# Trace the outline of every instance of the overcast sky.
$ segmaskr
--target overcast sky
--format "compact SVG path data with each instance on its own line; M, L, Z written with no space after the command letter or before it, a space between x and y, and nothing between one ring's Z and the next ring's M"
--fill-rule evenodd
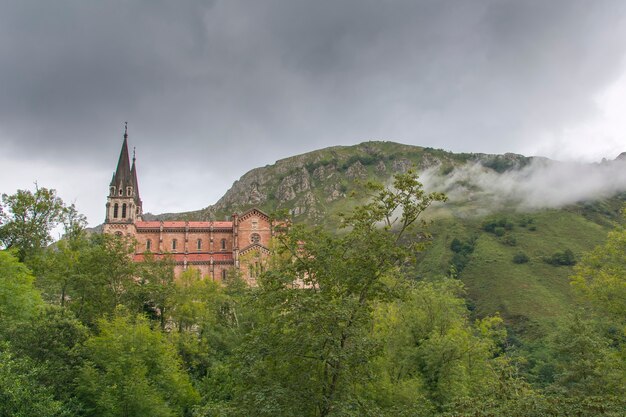
M626 2L622 0L474 0L217 0L213 1L121 0L96 1L84 0L1 0L0 9L0 192L13 193L19 188L33 188L33 183L56 189L66 202L74 202L94 226L103 220L108 185L119 154L125 120L129 123L130 147L136 146L140 188L145 210L153 213L198 209L213 203L245 172L284 157L332 145L348 145L375 139L441 148L457 152L516 153L547 156L558 160L594 160L613 158L626 149Z

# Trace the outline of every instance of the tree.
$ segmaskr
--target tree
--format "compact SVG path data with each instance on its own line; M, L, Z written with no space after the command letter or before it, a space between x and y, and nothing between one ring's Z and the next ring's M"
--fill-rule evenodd
M47 387L54 395L55 399L61 400L71 405L74 394L74 383L83 360L80 351L80 347L88 337L88 331L75 317L68 309L53 305L47 305L39 311L37 315L14 331L11 336L11 348L21 358L25 358L40 371L32 377L42 386Z
M55 189L40 188L36 185L35 193L25 190L19 190L13 195L2 194L2 204L3 208L0 212L0 244L9 249L13 248L17 250L18 257L22 262L29 255L52 242L51 230L62 222L66 209L64 203L56 194Z
M27 417L31 416L52 417L69 417L71 414L60 401L55 400L50 390L37 384L36 380L40 370L28 360L15 358L4 344L0 344L0 416Z
M198 388L203 398L203 407L195 412L197 416L219 414L230 408L228 403L232 400L235 383L232 360L234 351L244 347L244 337L256 323L254 316L255 312L250 298L254 293L243 280L237 278L235 273L229 274L229 278L221 285L213 281L202 278L197 270L187 269L176 281L172 307L170 311L171 324L179 331L171 333L188 372L198 383Z
M368 384L366 392L380 407L392 409L391 415L409 410L420 416L426 410L448 410L457 402L466 398L478 399L494 396L501 381L498 370L501 366L500 348L506 333L502 327L502 320L498 317L488 317L470 324L462 283L453 279L444 279L440 281L415 283L403 298L392 303L381 304L377 310L374 331L383 348L383 352L376 360L378 377Z
M571 279L571 283L575 291L583 302L591 306L598 313L609 319L617 325L621 327L622 333L626 335L626 230L617 230L609 233L606 243L597 247L591 252L585 255L577 266Z
M569 325L558 356L561 367L560 381L569 391L621 396L626 395L626 230L619 229L609 233L606 242L584 256L575 268L575 272L571 279L571 284L581 303L582 314L589 317L586 321L576 317L576 322Z
M441 193L426 194L413 171L396 176L391 190L375 183L367 186L372 195L371 202L355 209L353 213L343 216L344 234L334 235L319 229L310 230L302 226L294 226L287 232L277 236L275 257L268 271L260 277L256 305L263 315L237 358L237 367L242 385L237 388L235 401L242 414L293 416L359 414L365 406L359 402L358 386L370 376L369 362L380 349L370 335L375 305L399 297L406 284L401 270L414 259L416 253L424 244L424 238L408 242L403 240L404 236L419 225L422 212L434 202L446 200Z
M172 260L167 257L160 259L155 259L151 253L146 253L143 261L137 265L136 272L136 279L127 283L126 287L127 291L124 298L127 305L131 306L135 311L145 313L149 318L159 321L161 329L164 330L171 305L174 292L174 265Z
M43 303L39 293L33 284L34 278L26 266L18 261L11 253L4 251L0 251L0 339L15 327L22 323L27 321L35 315Z
M135 273L137 266L133 261L131 255L134 250L134 240L107 234L91 235L87 245L79 250L76 265L70 270L71 278L68 293L71 299L68 306L84 324L93 326L99 318L107 314L112 314L118 305L129 303L129 288L138 285L135 279ZM63 261L58 264L63 267ZM130 307L135 309L135 305Z
M41 252L36 256L29 258L28 263L37 278L37 285L41 290L46 301L64 306L70 297L71 290L78 281L80 272L80 260L82 255L87 249L89 245L89 241L86 237L81 235L70 239L63 239L58 242L52 247L47 248Z
M144 317L126 314L123 309L118 309L115 316L108 320L101 319L98 323L99 333L86 341L84 351L87 361L81 370L77 382L78 395L85 407L88 415L118 416L123 417L142 416L166 417L189 414L193 405L198 401L197 394L191 384L187 375L181 368L181 362L173 346L160 331L151 329L148 322Z
M569 396L585 397L592 396L614 396L623 398L626 393L626 364L617 347L611 339L602 334L602 327L592 320L580 317L581 312L577 312L563 325L555 335L551 345L554 357L553 361L556 373L556 379L553 389L558 390Z

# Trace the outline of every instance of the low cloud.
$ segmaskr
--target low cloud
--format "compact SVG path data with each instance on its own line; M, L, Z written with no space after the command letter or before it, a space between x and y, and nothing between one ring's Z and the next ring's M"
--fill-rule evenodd
M471 163L458 167L447 175L441 176L439 168L432 168L423 172L420 177L426 189L441 191L447 194L452 205L460 205L469 202L485 211L497 210L506 207L513 207L522 211L543 208L556 208L583 201L607 198L626 190L626 161L622 160L590 164L554 161L542 158L534 158L531 163L522 168L498 173L478 163Z

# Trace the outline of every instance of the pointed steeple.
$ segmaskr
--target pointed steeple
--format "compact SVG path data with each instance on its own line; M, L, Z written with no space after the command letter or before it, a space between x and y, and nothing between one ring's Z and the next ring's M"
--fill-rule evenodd
M135 153L135 148L133 148L133 154L131 172L132 185L135 192L135 203L140 206L141 206L141 200L139 194L137 175L135 160L136 162Z
M127 128L127 123L125 123L125 127L124 138L118 162L117 167L112 180L110 186L118 187L118 193L120 187L123 191L127 186L132 186L132 180L127 141L128 137Z

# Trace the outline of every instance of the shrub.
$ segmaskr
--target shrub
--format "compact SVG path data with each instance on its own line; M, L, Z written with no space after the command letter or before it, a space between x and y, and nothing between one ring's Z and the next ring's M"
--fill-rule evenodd
M531 225L534 221L534 219L529 217L523 217L523 218L519 220L518 225L521 227L526 227Z
M569 249L567 249L562 252L556 252L551 256L545 259L546 263L556 266L571 266L576 264L575 254Z
M521 264L529 262L529 258L526 254L522 252L519 252L515 254L513 258L513 262L516 264Z
M467 255L473 253L476 239L476 237L472 237L465 241L461 241L460 239L456 238L453 239L450 245L450 248L453 252Z
M465 268L469 261L469 255L473 253L476 239L476 237L472 237L465 241L461 241L460 239L456 238L453 239L450 245L450 249L454 252L451 262L454 267L456 272L459 273Z
M517 244L517 242L515 237L511 235L506 235L508 236L504 236L502 240L502 243L508 246L516 246Z
M462 243L458 238L454 238L451 243L450 245L450 249L454 252L456 253L460 253L462 249Z
M504 231L508 231L513 230L514 224L505 217L501 218L493 219L484 222L482 227L485 231L496 234L496 235L501 236L504 234ZM497 232L498 229L503 229L502 232ZM498 233L503 233L499 235Z
M460 273L466 266L469 260L468 259L467 255L466 255L459 253L455 253L452 258L451 262L452 264L455 268L457 273Z

